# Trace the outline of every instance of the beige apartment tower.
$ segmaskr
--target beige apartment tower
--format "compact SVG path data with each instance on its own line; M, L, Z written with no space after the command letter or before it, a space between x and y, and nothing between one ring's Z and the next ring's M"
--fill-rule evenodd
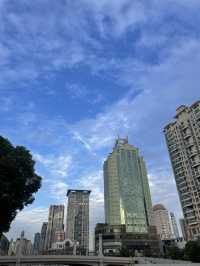
M155 227L156 225L157 232L162 240L170 240L172 237L172 231L171 231L169 215L168 210L161 204L157 204L153 206L152 217L152 223Z
M56 242L56 235L57 231L64 231L64 205L51 205L49 209L48 223L47 226L45 241L44 249L47 250L51 249L53 243Z
M80 251L82 255L87 255L89 250L89 198L91 191L89 190L74 190L70 189L67 191L68 201L67 215L66 228L66 237L72 241L74 242L78 242L78 244Z
M189 107L184 105L180 106L176 111L175 120L169 124L164 128L164 132L174 173L175 178L177 187L186 225L186 235L187 240L197 239L200 235L200 101L196 101L193 105Z

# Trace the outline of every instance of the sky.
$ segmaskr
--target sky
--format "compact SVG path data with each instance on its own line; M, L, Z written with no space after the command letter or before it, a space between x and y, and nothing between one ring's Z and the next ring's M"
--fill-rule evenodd
M153 204L162 203L180 219L182 214L162 128L173 119L177 107L182 104L190 105L200 98L200 0L194 0L71 0L43 0L25 1L0 0L0 134L8 139L15 145L25 145L31 152L36 162L35 169L43 178L41 189L36 193L34 202L17 215L8 234L8 238L19 236L21 230L25 230L25 237L32 239L35 232L40 231L42 222L47 221L49 204L67 204L66 193L67 189L91 189L90 208L90 233L93 229L96 222L104 222L103 172L102 168L103 162L112 149L117 135L124 137L128 135L130 143L139 148L146 161Z

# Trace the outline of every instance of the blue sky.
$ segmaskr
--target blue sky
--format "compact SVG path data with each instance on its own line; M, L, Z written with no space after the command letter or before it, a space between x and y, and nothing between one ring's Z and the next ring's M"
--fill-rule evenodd
M175 184L162 131L165 124L172 120L177 107L182 104L191 104L200 98L200 29L199 0L108 0L55 0L14 1L8 0L0 0L0 134L8 138L15 144L24 145L30 149L36 161L36 170L43 178L43 186L36 195L34 203L19 214L13 223L8 237L17 237L23 228L28 238L32 238L33 234L40 229L42 222L47 220L48 208L50 204L66 203L66 192L68 188L80 188L91 189L91 231L96 221L103 221L103 187L102 164L107 155L111 151L117 135L129 137L129 142L139 148L146 161L147 165L153 201L155 203L161 202L170 210L176 213L177 218L182 217Z

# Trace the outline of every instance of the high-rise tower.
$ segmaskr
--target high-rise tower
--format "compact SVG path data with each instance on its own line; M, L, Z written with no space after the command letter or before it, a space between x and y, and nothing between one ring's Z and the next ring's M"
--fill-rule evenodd
M45 241L45 248L46 250L50 249L52 245L56 240L55 235L56 237L56 232L59 231L64 230L64 222L63 224L64 218L64 205L51 205L49 209L49 213L47 229Z
M139 154L139 150L128 143L128 138L124 139L118 138L112 152L104 163L104 190L105 212L106 223L110 225L126 225L126 232L141 233L147 232L148 222L149 224L150 213L152 206L150 192L145 163L143 158Z
M157 231L162 241L163 240L168 240L172 238L172 231L171 231L169 215L168 210L161 204L157 204L153 206L152 219L152 223L155 227L156 226Z
M66 237L73 241L77 241L82 254L87 254L89 250L89 196L91 191L87 190L68 190L67 194L68 198L67 218L66 233Z
M41 234L39 233L35 233L33 247L33 253L36 255L38 255L40 250L40 248Z
M40 251L42 254L45 248L45 242L47 230L48 223L47 222L43 222L41 230L40 239Z
M189 107L184 105L180 106L176 111L175 121L169 124L164 128L164 132L172 165L176 182L177 187L186 225L187 230L187 240L191 240L200 237L200 101L198 101Z
M173 238L178 239L180 238L179 232L175 216L173 212L170 212L171 224L172 226Z

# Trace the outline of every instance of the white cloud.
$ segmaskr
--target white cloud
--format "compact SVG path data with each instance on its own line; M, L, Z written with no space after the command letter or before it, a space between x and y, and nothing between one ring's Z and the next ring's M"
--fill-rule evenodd
M61 177L67 177L68 173L72 163L72 158L70 155L50 156L44 156L40 154L36 153L34 155L34 159L38 162L45 166L51 173Z
M29 239L33 240L34 234L34 233L39 232L41 231L41 227L43 222L47 222L48 220L48 208L46 207L34 207L36 208L31 207L27 207L22 211L17 214L17 216L13 222L12 222L10 231L7 235L9 239L12 238L16 238L20 236L20 233L23 229L25 232L25 237Z
M63 181L58 179L52 180L51 179L47 181L46 184L48 184L48 192L51 194L49 194L52 198L57 200L57 202L64 203L66 202L66 197L67 191L69 187L68 184Z

